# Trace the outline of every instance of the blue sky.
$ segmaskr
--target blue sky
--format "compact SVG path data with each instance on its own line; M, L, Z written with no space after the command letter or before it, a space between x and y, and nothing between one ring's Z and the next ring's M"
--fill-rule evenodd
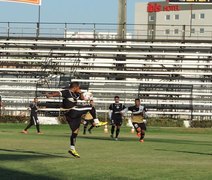
M41 8L41 22L50 22L85 23L117 23L117 18L118 0L43 0ZM38 18L38 7L36 6L25 4L20 3L16 3L0 2L0 22L36 22ZM141 2L154 1L152 0L127 0L128 5L127 12L128 13L127 18L127 23L129 24L134 23L134 11L136 2Z

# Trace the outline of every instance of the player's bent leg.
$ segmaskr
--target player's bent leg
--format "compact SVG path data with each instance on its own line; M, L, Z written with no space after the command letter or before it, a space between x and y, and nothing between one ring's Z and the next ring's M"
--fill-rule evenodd
M141 132L140 141L144 141L143 140L145 136L145 131L143 129Z
M106 123L108 122L104 122L100 121L96 118L95 120L94 118L94 122L96 126L97 127L103 126L108 124Z
M136 127L137 136L140 137L141 135L141 128L139 126L137 129Z
M28 131L27 131L30 127L34 125L34 124L30 119L30 122L25 129L21 131L21 133L26 134L28 134Z
M77 158L80 158L80 156L77 152L75 148L76 140L79 130L81 119L82 118L74 119L69 118L71 117L66 116L66 118L69 124L70 128L72 132L70 138L70 150L68 152L72 155Z
M76 139L78 134L75 132L79 132L77 131L74 132L73 131L70 137L70 143L71 141L70 146L70 150L68 152L72 155L77 158L80 158L80 156L77 152L75 148Z
M140 140L139 141L143 143L144 141L145 133L146 127L145 123L141 123L140 125L141 131Z
M88 131L91 135L91 130L96 126L95 123L92 123L92 124L88 130Z

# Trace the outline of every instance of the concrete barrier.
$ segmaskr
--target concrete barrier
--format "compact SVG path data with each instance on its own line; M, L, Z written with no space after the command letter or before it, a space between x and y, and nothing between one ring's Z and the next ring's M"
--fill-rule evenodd
M46 124L51 125L60 124L60 122L59 122L57 117L38 117L40 125L41 124Z

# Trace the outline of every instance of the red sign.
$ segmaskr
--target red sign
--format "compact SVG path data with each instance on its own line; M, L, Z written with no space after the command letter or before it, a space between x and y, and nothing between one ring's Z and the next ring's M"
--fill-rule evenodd
M155 3L149 3L147 7L147 12L151 13L154 12L169 11L180 11L180 6L178 5L168 5L162 6L161 4Z
M14 2L21 3L25 3L37 5L41 5L41 0L0 0L1 1Z

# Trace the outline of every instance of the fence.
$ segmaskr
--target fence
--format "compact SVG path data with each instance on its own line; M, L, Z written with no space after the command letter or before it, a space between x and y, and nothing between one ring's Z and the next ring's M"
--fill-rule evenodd
M63 38L70 37L75 38L74 34L79 33L81 38L86 38L88 33L92 34L94 38L101 39L105 39L110 38L121 39L117 35L117 24L107 23L47 23L25 22L0 22L0 36L7 37L36 37L34 38L43 37L50 37ZM126 24L127 34L126 39L163 40L201 40L203 39L208 40L212 40L212 25L202 26L192 25L166 25L144 24ZM72 36L68 36L71 32ZM106 36L102 36L101 34L102 33Z

